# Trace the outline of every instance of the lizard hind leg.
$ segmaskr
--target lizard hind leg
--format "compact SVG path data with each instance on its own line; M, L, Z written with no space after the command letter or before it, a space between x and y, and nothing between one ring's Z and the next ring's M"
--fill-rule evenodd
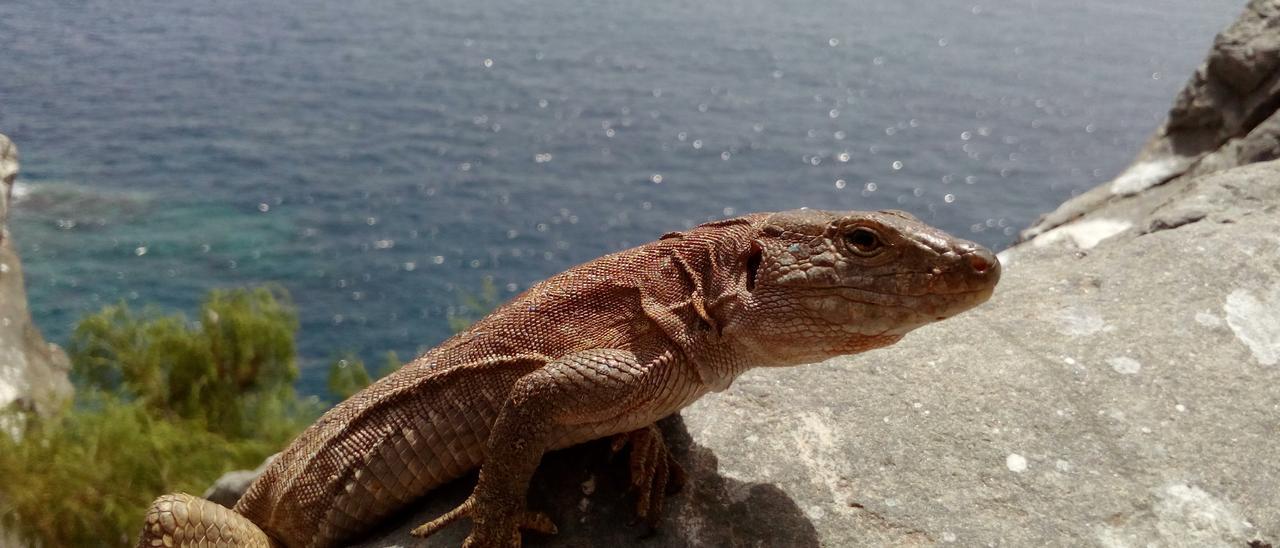
M249 548L281 548L278 544L249 519L219 504L183 493L162 495L149 508L137 547L141 548L213 546L235 546Z
M686 482L686 475L682 467L670 452L665 442L661 431L656 424L614 436L611 447L615 455L629 445L630 488L636 493L636 518L651 529L655 528L660 520L665 496L679 492Z

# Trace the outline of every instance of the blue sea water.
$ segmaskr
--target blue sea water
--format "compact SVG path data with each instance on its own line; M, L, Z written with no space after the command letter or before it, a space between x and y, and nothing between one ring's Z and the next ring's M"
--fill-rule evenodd
M1009 244L1018 230L1069 196L1109 179L1133 157L1220 30L1241 11L1243 0L1080 0L686 1L606 2L459 0L318 1L7 0L0 4L0 126L20 147L24 166L12 229L24 259L33 314L49 339L64 342L80 315L119 300L190 311L208 288L276 281L290 289L302 316L303 392L323 392L323 363L345 350L371 358L390 349L407 358L448 336L447 316L489 276L504 297L569 266L702 221L752 211L809 207L835 209L904 208L954 233L997 247Z

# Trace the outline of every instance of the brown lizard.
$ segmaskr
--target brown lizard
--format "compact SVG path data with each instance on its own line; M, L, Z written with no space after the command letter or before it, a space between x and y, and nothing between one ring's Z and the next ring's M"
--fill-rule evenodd
M631 442L632 484L638 491L637 514L648 522L656 521L668 483L678 483L681 475L653 424L709 392L722 390L751 367L801 365L890 345L914 328L954 315L988 300L1000 276L999 262L988 249L939 231L900 211L836 212L800 210L750 215L712 222L580 265L533 286L471 327L329 410L279 454L231 510L186 494L162 495L147 514L139 547L213 545L328 547L346 542L441 484L480 466L479 480L471 495L459 507L413 531L423 537L464 516L473 521L466 547L520 546L522 529L552 534L556 528L545 515L526 510L526 490L544 452L614 435L615 447Z

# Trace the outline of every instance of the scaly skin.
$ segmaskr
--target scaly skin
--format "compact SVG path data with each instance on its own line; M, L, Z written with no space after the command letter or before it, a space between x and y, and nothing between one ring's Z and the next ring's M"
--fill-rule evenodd
M473 326L330 410L286 448L250 488L231 513L195 497L166 495L150 510L139 546L189 546L200 540L232 539L246 546L330 547L351 540L393 512L470 469L480 467L479 483L460 507L414 531L423 537L464 516L474 522L466 546L519 546L522 529L555 532L549 519L524 507L529 479L545 451L615 435L615 450L629 444L638 515L652 524L659 514L665 489L684 480L652 425L708 392L722 390L749 367L804 364L890 345L915 327L952 316L987 300L999 279L999 263L987 249L938 231L899 211L832 213L800 210L716 221L586 263L537 284Z

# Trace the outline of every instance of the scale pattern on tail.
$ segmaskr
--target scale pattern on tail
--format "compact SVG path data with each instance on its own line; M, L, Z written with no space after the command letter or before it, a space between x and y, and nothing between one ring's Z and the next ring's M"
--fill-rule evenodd
M162 495L153 504L146 515L143 538L138 542L138 548L165 548L175 546L232 546L250 548L279 548L278 544L272 541L264 532L248 519L221 505L183 493Z

